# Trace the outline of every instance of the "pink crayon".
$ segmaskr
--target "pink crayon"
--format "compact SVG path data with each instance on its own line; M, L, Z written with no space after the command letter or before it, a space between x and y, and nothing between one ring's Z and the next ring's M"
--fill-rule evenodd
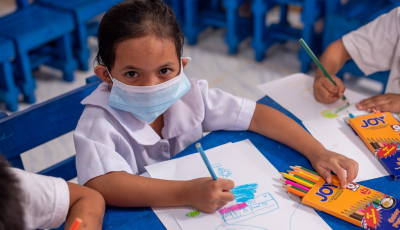
M295 186L304 190L308 191L311 189L309 188L294 182L290 180L281 179L284 183Z
M223 215L227 213L243 209L246 207L247 207L247 203L243 202L244 203L239 203L232 206L227 207L220 209L219 208L219 212L222 216Z

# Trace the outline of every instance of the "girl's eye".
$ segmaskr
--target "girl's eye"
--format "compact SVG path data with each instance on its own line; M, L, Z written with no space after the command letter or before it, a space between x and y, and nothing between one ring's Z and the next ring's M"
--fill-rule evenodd
M167 68L163 68L165 69L161 69L160 72L161 74L166 75L172 72L171 71L171 70Z
M132 71L128 72L127 71L126 76L127 76L131 78L137 77L138 76L136 72Z

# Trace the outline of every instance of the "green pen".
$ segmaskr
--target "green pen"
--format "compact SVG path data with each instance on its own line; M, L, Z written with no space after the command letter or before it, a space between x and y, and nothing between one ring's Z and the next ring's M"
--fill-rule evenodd
M322 65L314 54L302 38L299 41L302 46L306 51L312 59L317 65L328 79L336 86L337 86L336 82L334 81ZM347 103L347 105L350 105L344 94L342 98L343 100L343 101Z

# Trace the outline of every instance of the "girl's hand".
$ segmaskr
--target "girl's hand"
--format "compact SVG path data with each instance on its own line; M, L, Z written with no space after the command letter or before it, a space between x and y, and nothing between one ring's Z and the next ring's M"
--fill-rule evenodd
M336 87L328 78L323 75L321 76L315 76L315 78L313 86L314 92L314 96L317 101L321 103L328 104L335 102L343 97L343 94L346 88L341 80L337 77L333 75L331 75L332 79L334 80L337 85Z
M400 113L400 95L398 94L388 93L390 94L385 94L376 96L363 100L355 105L360 110L365 110L372 113L373 109L378 110L383 112L387 112Z
M313 155L312 159L309 159L313 167L328 183L332 183L332 179L331 172L332 171L337 175L340 181L342 188L345 188L349 182L352 182L356 177L358 173L358 163L353 160L342 155L328 150L325 151L325 152L318 154ZM345 172L346 169L347 177Z
M211 178L199 178L188 181L185 191L184 198L187 204L196 208L203 212L213 212L227 204L230 201L234 200L234 195L230 191L235 185L233 181L226 179L222 179L214 180Z

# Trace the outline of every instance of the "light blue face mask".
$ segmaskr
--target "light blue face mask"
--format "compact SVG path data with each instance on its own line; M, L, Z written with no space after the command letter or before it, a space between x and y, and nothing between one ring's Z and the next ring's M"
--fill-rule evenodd
M180 74L172 79L166 82L153 86L133 86L127 85L111 77L113 84L109 98L109 106L118 109L129 112L142 121L148 124L152 123L158 117L162 114L175 102L188 92L191 86L190 82L183 72L183 68L181 68Z

